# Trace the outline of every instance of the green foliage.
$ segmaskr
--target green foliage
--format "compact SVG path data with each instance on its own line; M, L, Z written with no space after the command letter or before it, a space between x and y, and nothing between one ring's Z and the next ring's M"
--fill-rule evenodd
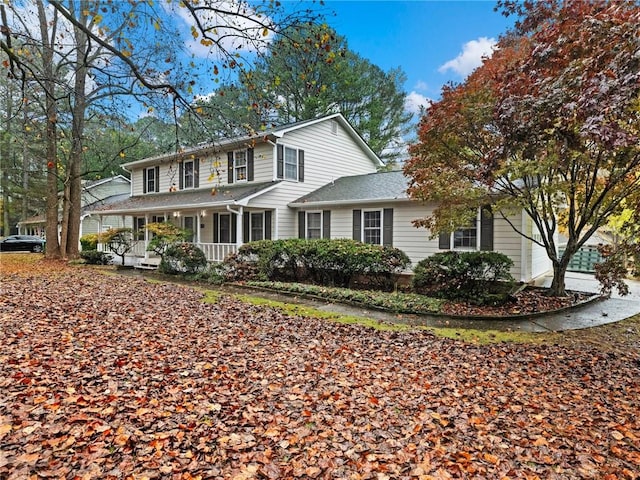
M324 285L349 286L356 276L366 276L370 284L386 288L393 287L393 275L400 272L410 264L408 257L399 249L368 244L346 239L324 239L312 240L290 239L284 240L251 242L242 246L236 254L231 256L225 261L228 280L251 280L308 281Z
M346 288L332 287L295 283L251 281L246 285L271 289L284 292L322 298L324 300L330 300L349 303L386 310L399 313L419 313L428 314L439 313L443 300L433 298L423 295L408 293L390 293L371 290L355 290Z
M415 267L412 285L416 291L451 300L461 300L480 305L504 303L507 299L513 280L508 270L513 266L513 261L505 255L497 252L464 252L448 251L435 254L419 262Z
M207 265L207 260L203 251L191 243L173 243L167 247L165 251L158 269L161 273L174 274L195 274L203 271Z
M97 246L99 242L99 234L91 233L93 234L86 234L80 237L80 241L83 251L97 250Z
M106 265L110 263L111 258L108 253L95 250L85 250L83 246L83 249L80 253L81 258L88 264L97 265Z
M121 257L121 264L125 265L125 255L133 249L134 243L132 229L127 227L119 227L121 228L110 229L106 232L100 234L100 240L106 245L106 249Z
M147 251L151 251L162 257L170 245L183 242L188 239L188 232L176 226L170 222L160 222L156 223L150 223L146 225L147 230L153 234L153 238L148 242Z

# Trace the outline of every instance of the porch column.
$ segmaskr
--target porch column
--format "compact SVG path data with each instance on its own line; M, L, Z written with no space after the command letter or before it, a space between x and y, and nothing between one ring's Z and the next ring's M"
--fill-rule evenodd
M201 222L203 221L204 215L202 215L202 210L200 210L197 215L196 218L197 222L196 229L196 243L199 244L201 243Z
M147 226L149 222L148 215L146 212L145 214L144 241L145 245L144 246L144 259L147 260L149 259L149 253L147 249L149 242L149 232Z
M236 216L236 244L238 248L242 246L243 242L244 235L243 228L243 206L239 206L238 213Z

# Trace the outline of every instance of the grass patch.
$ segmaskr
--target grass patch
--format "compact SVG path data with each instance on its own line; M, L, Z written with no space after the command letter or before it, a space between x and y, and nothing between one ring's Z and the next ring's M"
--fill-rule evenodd
M444 302L443 300L412 293L390 292L383 292L371 290L357 290L345 288L329 287L298 283L266 282L250 281L245 284L251 287L265 288L276 291L321 298L327 300L342 302L382 309L396 313L411 313L430 314L439 313Z

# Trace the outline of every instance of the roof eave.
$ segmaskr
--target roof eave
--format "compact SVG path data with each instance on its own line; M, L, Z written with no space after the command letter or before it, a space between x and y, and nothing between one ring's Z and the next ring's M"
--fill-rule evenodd
M310 202L292 202L288 204L289 207L294 208L315 208L331 206L367 205L403 202L408 202L413 201L406 197L394 197L396 198L372 199L358 199L340 200L336 201L334 200Z

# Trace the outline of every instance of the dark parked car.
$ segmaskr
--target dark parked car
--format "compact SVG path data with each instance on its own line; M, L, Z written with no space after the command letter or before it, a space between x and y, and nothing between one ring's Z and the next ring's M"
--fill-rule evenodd
M0 251L6 252L7 251L21 251L42 252L44 249L44 240L41 238L36 236L20 235L11 235L0 242Z

